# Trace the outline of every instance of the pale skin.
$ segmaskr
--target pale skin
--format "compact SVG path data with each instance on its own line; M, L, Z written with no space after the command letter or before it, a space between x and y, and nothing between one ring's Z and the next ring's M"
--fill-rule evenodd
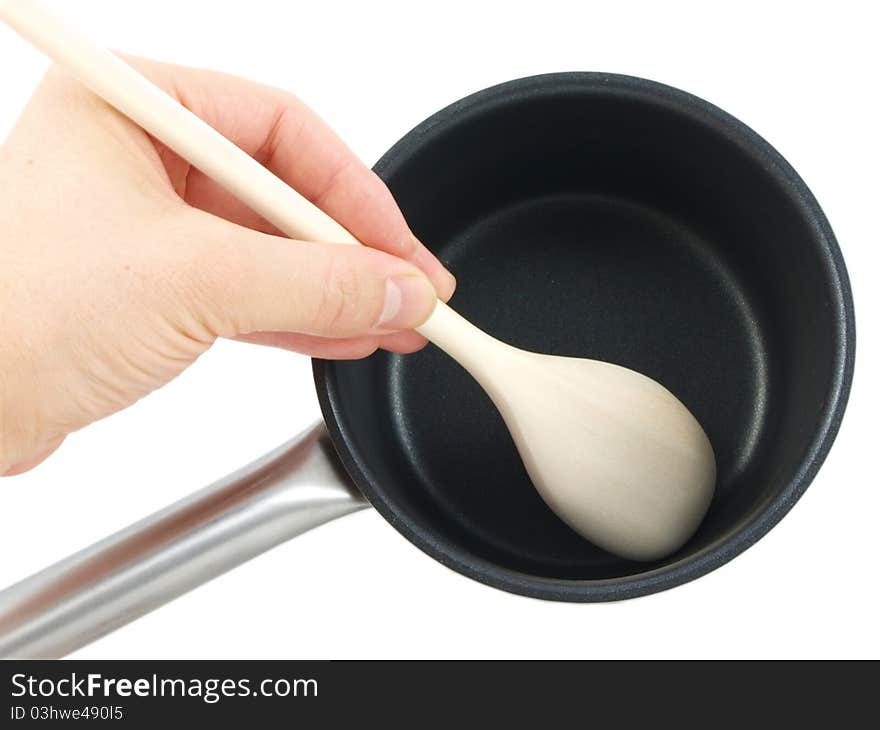
M345 359L365 357L379 348L406 354L420 349L426 341L412 330L429 317L437 298L448 300L456 280L413 234L387 188L310 109L289 93L219 73L128 58L134 66L352 232L366 247L291 240L59 70L50 70L0 150L0 404L0 474L9 476L29 470L53 453L68 434L124 408L173 379L222 336L326 358Z

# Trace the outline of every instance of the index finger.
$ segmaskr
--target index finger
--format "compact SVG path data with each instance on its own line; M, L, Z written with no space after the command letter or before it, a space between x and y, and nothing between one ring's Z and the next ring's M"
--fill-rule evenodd
M188 108L349 230L363 244L411 261L428 274L441 299L448 300L455 288L455 279L431 252L414 236L388 188L309 107L291 93L214 71L173 66L132 58L133 64ZM231 196L210 181L189 175L184 194L187 202L222 215L222 210L242 207Z

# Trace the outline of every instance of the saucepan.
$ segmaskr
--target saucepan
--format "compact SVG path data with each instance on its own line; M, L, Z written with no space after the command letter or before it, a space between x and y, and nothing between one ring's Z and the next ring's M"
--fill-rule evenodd
M460 285L453 302L460 313L491 334L525 349L613 362L646 374L671 390L701 422L714 447L718 467L715 498L700 529L676 554L652 563L628 561L605 552L575 534L551 512L533 489L506 427L483 391L455 362L431 347L407 357L383 352L359 361L314 361L314 376L324 421L252 465L0 593L0 655L61 656L310 527L371 505L416 546L456 571L493 587L541 599L587 602L627 599L673 587L712 571L753 544L784 516L811 482L832 444L845 408L855 360L853 303L844 263L830 226L804 182L775 149L742 122L695 96L645 79L598 73L560 73L521 79L490 88L450 105L409 132L376 164L417 235L457 274Z

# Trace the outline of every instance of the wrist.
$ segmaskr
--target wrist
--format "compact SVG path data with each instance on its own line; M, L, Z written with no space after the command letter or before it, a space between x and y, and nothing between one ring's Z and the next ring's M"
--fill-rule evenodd
M0 385L0 476L5 476L22 457L20 440L16 435L12 424L13 420L10 415L11 405L9 391Z
M27 425L32 419L25 417L34 400L28 393L28 389L23 381L23 364L19 358L12 356L8 346L0 349L0 476L3 476L27 457L33 439L37 430Z

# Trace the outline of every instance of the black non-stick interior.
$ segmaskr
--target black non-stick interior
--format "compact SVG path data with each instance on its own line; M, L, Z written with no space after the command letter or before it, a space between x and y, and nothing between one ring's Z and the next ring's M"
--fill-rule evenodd
M542 597L589 600L643 593L678 569L670 584L686 579L686 567L699 557L717 564L743 549L778 519L802 492L828 447L845 400L851 362L851 311L845 275L833 237L811 195L784 161L755 134L719 110L689 95L638 79L594 74L564 74L527 79L491 89L444 110L405 138L378 165L416 234L454 271L460 284L451 305L482 329L517 346L547 353L601 359L641 371L665 385L691 409L710 436L719 466L716 496L704 524L680 553L654 565L624 561L585 542L551 513L532 487L505 426L487 396L462 368L432 345L411 357L379 353L363 361L315 364L323 410L343 460L365 494L409 538L454 568L502 587ZM758 519L774 512L767 526L748 534Z

